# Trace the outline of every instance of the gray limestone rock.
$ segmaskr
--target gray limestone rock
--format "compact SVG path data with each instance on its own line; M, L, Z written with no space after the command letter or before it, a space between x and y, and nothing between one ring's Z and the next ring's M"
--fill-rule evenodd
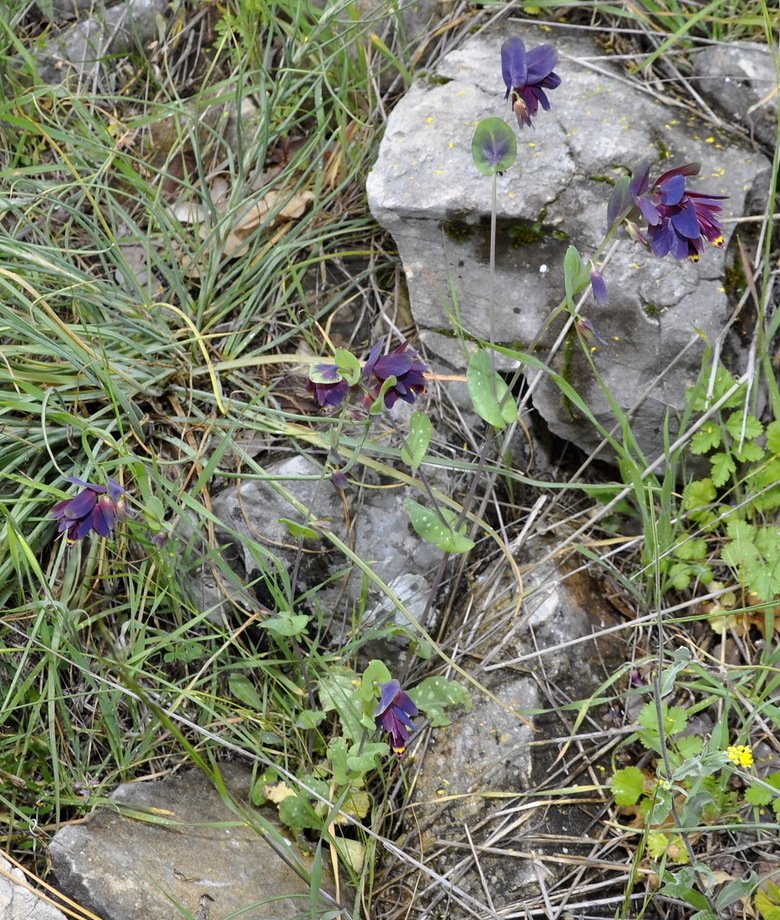
M683 111L671 109L623 78L587 35L573 31L548 33L526 24L482 33L446 57L434 75L418 80L391 114L377 160L366 185L372 214L393 234L406 273L412 310L430 359L443 335L454 336L456 326L483 339L490 338L492 301L496 342L527 350L564 294L562 259L570 243L586 258L593 256L606 231L606 205L613 182L646 158L665 157L653 174L690 161L702 162L701 176L691 187L729 196L724 203L724 218L742 217L748 192L768 175L766 158ZM587 302L583 313L610 344L595 351L595 365L620 406L632 415L632 427L644 452L653 458L663 449L663 419L684 407L686 390L698 373L706 335L714 342L726 328L733 307L723 288L727 252L709 247L698 264L656 259L639 245L623 239L603 270L611 296L606 308ZM497 181L498 230L495 286L491 285L489 266L489 223L492 181L476 172L469 147L478 120L505 112L499 47L508 34L521 34L529 48L553 40L559 50L562 85L550 93L552 111L539 113L532 128L518 133L518 162ZM541 338L536 354L572 383L604 428L614 428L615 416L578 343L550 352L564 320L554 323ZM602 440L591 423L578 415L549 377L535 383L534 403L554 432L590 451ZM736 342L736 366L745 359Z
M523 563L531 568L524 578L525 597L518 613L515 595L500 588L509 582L496 571L486 573L465 608L482 612L459 634L469 646L473 677L493 695L471 688L473 711L458 710L451 725L433 730L411 784L413 790L403 828L409 833L404 845L469 896L484 902L486 887L495 913L483 916L515 916L514 910L530 909L539 889L535 853L543 863L545 856L559 852L562 839L571 839L571 852L577 852L577 841L589 819L576 805L557 807L551 800L535 815L524 793L535 788L544 789L557 772L561 784L567 785L567 762L554 766L563 746L556 739L568 737L575 714L557 710L573 700L588 699L601 681L623 663L623 644L591 637L594 630L615 624L615 614L603 598L603 589L585 572L573 573L544 558L554 545L550 541L534 540L522 547ZM452 920L473 916L467 905L458 906L458 895L422 880L415 897L427 916L437 916L443 909L442 898L451 897L445 913ZM543 870L550 883L564 870L554 858Z
M0 853L0 920L65 920L65 915L52 904L46 892L35 888L26 881L23 871L13 865Z
M125 2L106 8L100 4L95 4L89 16L50 40L37 55L40 75L47 83L58 83L72 79L80 83L96 79L101 69L107 74L114 65L110 59L144 47L160 35L160 22L167 9L166 0L125 0Z
M750 42L735 42L725 44L719 43L706 47L696 55L694 62L697 89L710 105L729 122L744 126L752 136L770 150L774 148L777 138L777 102L778 80L773 53L767 45Z
M268 480L247 479L220 492L213 500L213 512L225 525L217 530L217 540L223 545L232 547L229 554L234 571L245 573L244 584L249 584L266 607L274 607L274 583L282 588L289 573L296 572L296 593L323 586L308 602L329 615L332 638L338 630L335 618L349 624L353 613L368 597L367 614L373 626L398 624L402 615L365 575L359 567L324 538L304 538L301 553L286 521L301 524L320 521L350 546L356 555L386 584L390 585L412 616L422 617L426 609L431 578L442 556L442 550L414 535L402 499L407 495L421 496L404 487L360 489L350 484L343 495L312 461L298 455L268 466ZM216 609L227 591L240 591L251 608L247 590L228 587L222 578L223 587L201 597L202 604ZM201 577L198 585L201 593L208 588ZM310 510L308 516L301 512L301 507Z
M67 826L56 833L50 847L53 870L60 890L106 920L168 920L180 916L221 918L239 914L246 920L287 920L315 909L324 912L334 906L333 898L323 892L313 898L309 885L289 866L303 859L292 843L282 842L271 848L270 835L250 826L249 821L274 823L273 810L256 811L248 803L251 772L236 764L222 764L221 772L230 796L241 804L241 812L232 811L202 773L196 770L158 782L141 782L122 785L111 795L118 808L100 807L83 824ZM287 851L283 859L277 850Z

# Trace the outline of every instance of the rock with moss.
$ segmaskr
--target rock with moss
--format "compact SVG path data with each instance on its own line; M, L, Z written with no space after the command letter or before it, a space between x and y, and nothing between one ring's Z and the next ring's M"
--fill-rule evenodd
M604 271L610 294L606 307L587 301L582 313L608 344L593 343L592 359L610 394L630 418L639 446L649 460L663 452L665 418L674 437L686 399L686 390L696 379L707 342L722 341L724 358L739 372L747 365L746 345L727 333L735 302L724 283L728 268L739 259L731 221L748 213L751 191L767 187L770 165L764 156L740 137L659 100L640 85L629 82L587 34L563 27L552 33L524 23L484 31L445 58L434 76L418 79L390 116L378 158L366 184L372 212L394 237L405 270L413 314L433 362L442 336L490 338L492 328L497 342L521 350L529 348L564 295L563 258L571 244L586 258L595 253L607 230L606 204L615 182L647 157L657 162L653 174L696 160L703 166L692 188L728 196L724 203L728 246L722 250L708 247L698 264L657 259L639 244L622 238ZM475 126L482 118L505 114L500 48L507 35L521 35L529 48L553 41L559 50L562 83L551 96L551 111L539 111L532 128L519 132L517 164L497 179L497 235L495 280L491 284L489 238L491 183L472 163L471 141ZM552 350L564 318L550 326L538 341L534 356L550 364L576 390L604 428L615 429L615 412L578 342ZM602 439L597 429L546 375L534 385L533 402L553 432L592 453ZM462 373L465 360L439 364L444 373Z

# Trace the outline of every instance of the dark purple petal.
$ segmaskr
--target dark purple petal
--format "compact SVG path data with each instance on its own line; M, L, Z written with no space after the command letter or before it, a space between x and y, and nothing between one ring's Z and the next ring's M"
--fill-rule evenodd
M686 181L684 176L680 175L674 175L670 179L663 183L657 183L659 189L661 193L661 204L668 206L679 205L686 191Z
M100 536L107 537L110 533L115 521L115 511L114 504L108 496L102 496L93 509L91 517L91 525L93 530Z
M389 707L394 700L396 696L400 691L400 681L393 679L380 686L380 699L374 714L376 718Z
M94 491L90 489L85 489L73 498L61 503L58 507L63 506L63 516L68 519L80 519L91 512L96 503L99 495Z
M416 729L410 717L418 714L417 707L406 693L400 689L399 681L393 679L382 685L379 703L374 713L377 727L382 728L391 735L391 745L396 753L400 754L404 751L409 738L409 732Z
M624 176L618 180L612 190L608 201L607 216L608 222L607 227L609 231L615 224L627 218L634 206L634 202L629 189L629 178Z
M105 492L106 487L82 480L77 477L71 477L69 476L64 479L73 484L79 485L96 493L101 494Z
M126 493L115 479L108 478L108 487L93 484L74 477L67 477L68 481L83 487L82 491L72 498L57 503L52 509L51 514L59 523L58 532L67 532L68 542L75 542L84 538L93 530L100 536L108 536L117 520L124 520L128 516L124 497Z
M502 75L507 91L504 98L508 98L509 94L513 88L526 85L528 71L526 49L522 40L518 37L510 37L503 44L501 49Z
M343 402L351 388L347 380L341 378L338 382L323 384L307 380L307 389L314 394L316 401L321 408L333 408L339 405Z
M696 239L700 234L700 230L699 221L695 206L690 200L686 199L671 217L671 221L676 232L689 239Z
M541 45L531 50L527 55L527 75L525 81L512 83L514 87L521 86L523 82L530 84L539 84L544 80L551 77L555 79L555 83L547 84L552 89L560 84L560 77L552 73L557 63L558 53L554 46L548 45Z
M639 165L633 175L629 186L631 195L635 202L638 203L639 198L649 189L649 181L650 161L644 160Z
M68 542L76 542L87 536L92 528L92 520L90 516L72 524L68 531Z
M374 366L379 358L383 343L383 339L379 339L372 348L363 368L362 375L365 380L372 374Z
M696 175L700 172L700 163L696 162L685 164L679 167L674 168L663 173L656 181L656 186L662 186L673 177L678 176L686 177Z
M392 376L399 377L408 372L414 363L414 355L407 353L394 352L383 356L376 361L373 368L374 375L380 380L384 380Z
M591 287L595 299L598 304L602 306L606 305L608 301L608 293L606 284L599 270L593 269L590 274Z
M115 502L122 496L126 495L126 491L117 481L110 477L108 477L108 484L107 491L112 500Z
M658 208L649 200L645 198L640 198L637 203L637 205L642 215L651 227L661 223L662 216Z

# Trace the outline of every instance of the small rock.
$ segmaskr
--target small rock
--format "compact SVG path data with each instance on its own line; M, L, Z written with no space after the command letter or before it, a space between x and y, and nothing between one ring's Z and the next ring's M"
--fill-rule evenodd
M251 583L261 602L272 608L283 589L282 573L297 572L296 593L324 585L309 601L335 618L348 617L367 598L376 603L383 595L370 583L364 584L365 576L360 569L334 548L326 538L305 538L300 556L295 538L284 521L292 521L300 525L320 521L348 544L386 585L402 575L406 576L401 589L411 609L425 610L431 577L443 555L440 549L414 535L402 500L406 494L420 496L406 487L364 490L359 509L351 506L354 486L349 486L344 496L315 464L300 455L267 467L269 482L246 480L219 493L213 500L213 512L225 525L218 535L221 544L232 545L231 565L235 572L246 573L245 583ZM216 607L220 601L212 594L207 598L200 589L203 604ZM310 510L310 517L304 518L293 502ZM390 624L399 615L396 611L388 613ZM284 490L292 495L293 503L284 498ZM273 488L272 481L282 487L283 491Z
M735 42L725 44L719 43L706 47L696 55L694 66L695 80L698 90L706 101L729 122L743 125L753 137L771 151L775 146L777 135L777 95L778 87L776 67L772 50L764 44L748 42Z
M65 915L48 901L46 893L35 889L26 881L24 874L19 868L14 866L0 853L0 920L65 920Z
M302 913L334 906L333 898L321 892L318 908L313 908L310 888L287 862L306 864L282 833L262 832L263 826L278 824L272 809L254 810L248 803L252 773L238 764L220 765L226 788L241 810L233 811L201 772L196 770L158 782L142 782L120 785L111 797L121 808L99 808L82 824L65 827L56 833L49 847L54 874L61 892L106 920L169 920L176 916L221 918L240 914L243 920L287 920ZM273 836L275 847L288 850L286 859L268 842ZM133 811L148 818L127 816L122 810Z
M94 77L102 68L115 69L116 63L112 58L146 46L160 35L160 18L165 14L167 6L164 0L127 0L107 9L97 6L89 17L70 27L47 43L38 55L39 72L45 82L55 84L73 79L80 84Z

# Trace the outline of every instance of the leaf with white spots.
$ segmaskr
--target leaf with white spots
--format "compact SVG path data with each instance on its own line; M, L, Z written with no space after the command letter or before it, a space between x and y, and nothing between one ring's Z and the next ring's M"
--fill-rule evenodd
M467 552L474 547L474 543L465 534L465 523L460 525L456 531L455 526L458 520L458 515L450 509L440 508L436 511L431 510L412 499L405 499L405 503L413 527L416 533L424 539L440 548L446 552L461 553Z

